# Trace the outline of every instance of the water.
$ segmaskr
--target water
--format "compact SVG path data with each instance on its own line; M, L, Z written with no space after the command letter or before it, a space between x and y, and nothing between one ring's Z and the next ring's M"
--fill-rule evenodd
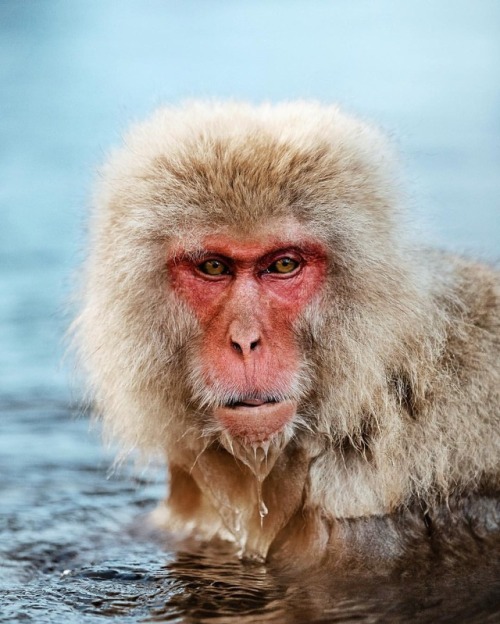
M500 620L500 578L497 554L485 547L484 562L443 569L437 560L417 573L374 574L369 578L338 570L296 577L260 564L240 562L230 547L175 546L166 536L149 530L145 519L165 493L163 469L135 470L128 466L109 475L113 452L102 449L98 433L78 410L79 385L73 382L70 363L62 363L64 330L72 313L68 298L78 278L82 225L95 168L128 121L142 116L160 102L208 96L274 100L306 97L339 102L384 126L398 138L412 187L409 203L427 222L426 237L434 237L440 245L491 259L498 258L500 177L499 106L500 5L494 0L471 3L467 0L356 1L299 0L213 1L135 0L0 0L0 456L0 621L85 622L119 621L218 622L492 622Z

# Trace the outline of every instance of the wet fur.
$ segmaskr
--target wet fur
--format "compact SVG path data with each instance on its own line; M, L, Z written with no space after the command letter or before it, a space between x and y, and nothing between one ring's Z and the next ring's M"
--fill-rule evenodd
M166 453L172 473L170 501L165 521L171 529L208 538L219 536L239 540L244 551L263 556L294 540L296 518L310 519L302 529L320 550L331 551L331 527L340 521L405 513L404 509L439 509L453 498L498 492L500 479L499 374L500 307L498 274L488 267L424 248L411 234L411 227L400 210L403 203L391 147L376 129L333 108L307 103L254 107L247 105L194 103L178 108L161 109L149 120L134 127L103 169L91 216L89 251L82 294L82 310L74 326L75 340L96 407L110 436L120 438L126 449ZM295 327L304 362L294 390L300 405L298 420L270 447L263 495L270 512L260 526L254 482L245 449L231 450L231 442L209 417L209 409L225 400L215 391L206 389L198 373L198 325L190 312L169 289L165 261L168 248L179 239L197 240L216 230L254 231L264 224L273 232L291 216L327 246L330 266L327 285ZM240 533L235 528L234 509L239 512Z

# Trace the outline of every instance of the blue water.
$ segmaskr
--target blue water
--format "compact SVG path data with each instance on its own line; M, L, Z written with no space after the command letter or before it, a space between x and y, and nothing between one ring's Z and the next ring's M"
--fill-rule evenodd
M136 526L164 492L162 471L123 470L107 478L113 452L102 450L98 434L76 408L81 391L69 361L63 362L63 335L73 311L70 299L84 245L84 222L96 169L127 124L161 104L196 97L240 98L254 101L308 98L337 102L384 127L398 143L408 184L408 206L426 241L491 260L499 259L500 221L500 4L495 0L355 0L0 0L0 527L0 619L43 622L94 622L110 617L170 621L222 618L216 621L293 621L300 605L265 567L247 567L222 553L177 554L162 537L143 534ZM323 588L309 605L309 621L343 621L354 615L361 621L384 621L384 600L392 603L394 621L406 621L411 611L396 585L389 597L363 599L343 588L337 596ZM444 618L444 612L414 597L414 617Z

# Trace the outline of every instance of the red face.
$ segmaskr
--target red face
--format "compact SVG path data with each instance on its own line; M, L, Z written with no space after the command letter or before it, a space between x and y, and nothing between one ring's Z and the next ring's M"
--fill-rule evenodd
M289 398L297 382L299 370L299 354L293 332L293 322L322 285L326 270L326 253L319 243L305 237L271 234L267 231L264 235L249 240L222 234L205 237L201 246L191 249L181 244L170 253L168 264L172 287L194 312L202 328L201 366L204 383L217 396L223 395L227 402L214 410L214 418L233 436L249 442L265 441L281 430L295 415L296 403Z

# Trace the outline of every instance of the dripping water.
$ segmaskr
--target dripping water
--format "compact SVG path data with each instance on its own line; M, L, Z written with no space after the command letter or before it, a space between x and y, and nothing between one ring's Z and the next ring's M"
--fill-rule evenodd
M254 477L256 499L257 501L257 509L260 519L261 528L263 528L264 519L269 513L268 508L263 499L263 483L269 472L269 467L268 458L270 446L270 441L252 443L245 454L241 457L242 460L252 473Z
M262 529L264 520L269 513L269 511L263 497L263 484L273 466L275 461L282 449L283 444L276 444L276 442L266 441L256 442L244 444L227 436L223 436L221 440L226 449L236 458L240 461L248 468L254 479L254 493L257 505L257 512L260 519L260 524Z

